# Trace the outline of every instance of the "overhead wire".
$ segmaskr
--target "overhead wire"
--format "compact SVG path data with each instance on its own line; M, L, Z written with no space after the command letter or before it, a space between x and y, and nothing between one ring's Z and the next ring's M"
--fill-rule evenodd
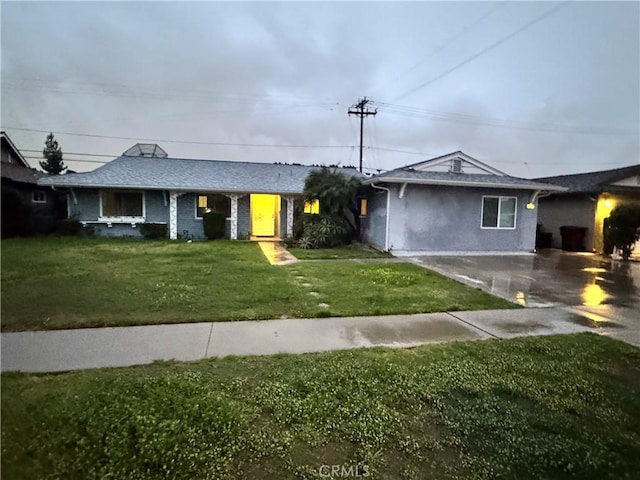
M32 129L19 127L6 126L2 128L10 129L19 131L23 131L43 133L53 133L57 135L64 135L84 137L127 140L142 142L156 142L201 145L231 146L265 148L351 148L352 145L325 145L303 144L269 144L247 143L214 142L160 139L133 137L116 136L67 132L51 130Z
M416 118L430 118L434 120L501 128L536 131L554 133L566 133L596 135L638 135L638 128L616 128L597 126L580 126L561 124L527 122L510 119L505 119L431 110L397 104L380 102L373 102L378 108L390 114Z
M392 101L397 101L416 92L433 83L492 50L503 44L512 38L534 25L544 20L554 14L568 4L567 0L531 20L516 30L494 42L488 46L479 51L436 76L425 82L395 97Z
M501 8L505 6L507 0L503 0L497 5L485 12L481 16L471 23L465 26L446 39L445 42L433 50L426 56L409 68L398 75L390 82L385 86L394 84L400 79L413 71L423 64L429 59L438 53L446 49L450 45L458 40L467 33L477 26L494 13ZM382 87L377 87L373 93L382 91Z
M96 163L105 164L110 162L107 160L98 160L78 159L74 159L64 158L64 161L73 162L94 163ZM24 158L42 160L45 158L41 156L37 156L23 155ZM112 157L114 158L118 157L116 156L117 157Z
M376 116L373 116L372 127L372 143L374 147L379 146L379 137L378 133L377 126ZM382 162L379 154L379 150L374 148L372 151L374 152L374 166L377 166L378 168L382 168Z
M258 104L266 104L276 106L304 106L337 107L341 103L335 100L293 96L267 94L263 95L231 94L221 94L212 91L192 90L188 93L173 93L167 90L155 91L148 89L140 90L124 85L116 85L97 83L67 83L63 85L54 85L55 81L9 76L3 76L3 87L18 89L38 89L68 94L92 94L129 97L154 98L165 100L175 99L190 100L205 100L215 103L245 104L254 106ZM100 85L104 88L90 88Z

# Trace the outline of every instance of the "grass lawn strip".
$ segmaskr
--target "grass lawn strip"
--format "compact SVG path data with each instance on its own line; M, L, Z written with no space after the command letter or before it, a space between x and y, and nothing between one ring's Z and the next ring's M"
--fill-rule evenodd
M513 304L416 266L407 264L357 263L346 261L300 263L289 266L270 266L256 243L224 241L194 243L116 239L39 238L2 240L2 331L9 331L205 321L225 321L308 317L366 315L503 308L516 308ZM308 294L311 290L319 293L317 297ZM300 283L309 283L310 287L303 287Z
M51 478L192 479L321 478L323 465L337 465L368 472L372 478L633 478L640 469L640 349L594 334L573 335L486 341L423 347L408 350L374 349L314 354L214 359L191 363L158 363L150 366L48 375L6 374L2 376L2 472L7 479Z
M358 244L354 244L346 246L329 249L314 249L288 248L287 250L300 260L323 260L334 259L389 258L393 258L390 254L376 250L366 245Z

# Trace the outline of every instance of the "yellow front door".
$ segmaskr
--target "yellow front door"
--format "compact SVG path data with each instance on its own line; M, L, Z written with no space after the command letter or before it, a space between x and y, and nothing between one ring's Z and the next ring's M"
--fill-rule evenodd
M251 201L252 233L253 236L267 236L272 237L276 235L276 227L278 223L280 200L280 195L258 194L251 194L250 201Z

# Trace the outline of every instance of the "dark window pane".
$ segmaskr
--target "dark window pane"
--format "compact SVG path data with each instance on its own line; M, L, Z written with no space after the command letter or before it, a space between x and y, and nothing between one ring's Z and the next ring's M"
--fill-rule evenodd
M231 199L225 195L217 194L212 194L206 195L200 194L196 196L196 214L198 218L201 218L204 212L209 211L221 213L224 213L226 217L231 217Z
M484 197L483 200L483 209L482 226L486 228L494 228L498 226L498 211L499 199L491 197Z
M143 217L143 196L142 192L129 192L107 191L101 191L102 205L102 216L107 217L117 217L121 216L138 217Z
M108 217L112 217L117 215L117 211L115 197L115 192L107 191L102 191L102 216Z
M142 197L142 193L134 192L119 192L120 202L120 211L119 216L136 216L141 217L143 213Z

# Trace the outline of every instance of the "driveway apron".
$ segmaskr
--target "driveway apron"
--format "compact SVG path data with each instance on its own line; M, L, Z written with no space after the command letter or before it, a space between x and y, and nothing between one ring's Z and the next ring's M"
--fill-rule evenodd
M527 307L561 307L580 316L583 321L604 333L640 346L640 263L619 261L593 254L565 252L554 250L547 250L536 254L518 255L462 256L422 256L409 258L411 262L436 271L449 277Z

